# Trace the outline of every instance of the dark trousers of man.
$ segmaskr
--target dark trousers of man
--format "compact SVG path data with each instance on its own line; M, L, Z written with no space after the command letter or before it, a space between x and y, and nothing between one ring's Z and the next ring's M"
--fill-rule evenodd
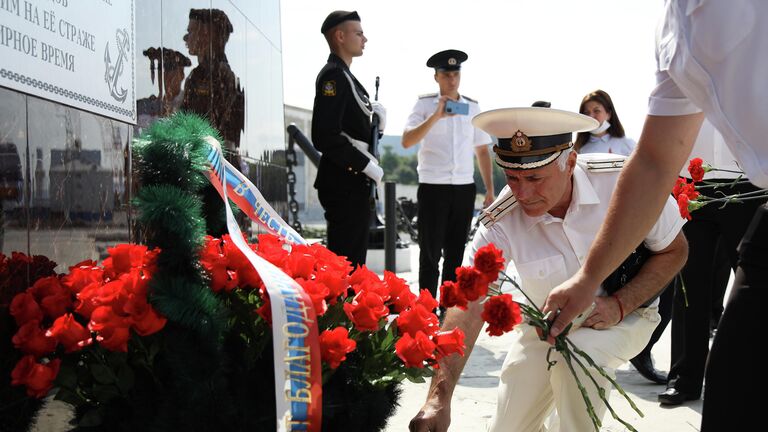
M456 281L455 270L461 263L471 223L474 206L476 191L475 184L461 185L444 185L420 183L417 191L418 207L418 233L420 250L419 265L419 279L420 287L429 289L433 296L437 296L440 257L443 257L442 281Z
M673 299L675 290L678 283L678 276L676 276L665 288L663 292L659 296L658 312L661 318L660 322L654 331L647 345L636 357L640 357L646 355L650 355L653 347L658 341L664 332L671 319L672 315Z
M341 186L337 189L318 189L318 198L325 211L325 218L327 222L327 245L328 249L340 256L346 256L354 267L365 264L369 237L371 207L370 200L370 188L362 181L351 188L347 185Z
M718 203L709 204L692 213L692 219L683 228L689 247L688 261L682 271L684 289L678 289L675 295L672 323L671 356L672 365L670 370L668 386L676 389L692 398L699 398L701 394L705 367L709 350L710 327L713 297L718 296L714 283L718 280L716 273L718 266L718 248L723 248L733 256L759 204L752 200L744 203L731 203L722 208ZM712 187L700 190L703 194L714 197L726 194L743 193L756 190L755 186L748 183L742 183L732 188L719 188L717 193Z
M767 377L764 358L764 320L767 301L768 283L768 206L763 206L756 213L739 247L739 265L731 295L720 322L709 357L706 373L706 383L702 419L702 432L753 430L763 423L764 398L755 395L765 388Z

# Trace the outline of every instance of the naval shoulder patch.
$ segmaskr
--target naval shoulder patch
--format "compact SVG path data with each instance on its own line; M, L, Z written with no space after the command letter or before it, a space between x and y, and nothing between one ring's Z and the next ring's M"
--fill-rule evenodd
M622 156L603 154L584 154L579 156L579 161L587 171L595 173L596 172L615 172L621 170L626 160L626 156Z
M489 207L482 211L478 221L488 229L500 219L511 212L517 205L517 199L512 193L509 187L505 186L500 192L496 199Z
M328 81L324 81L322 85L322 92L323 96L336 96L336 81L334 80L330 80Z
M418 97L420 99L433 98L438 96L438 94L436 93L430 93L426 94L423 94Z

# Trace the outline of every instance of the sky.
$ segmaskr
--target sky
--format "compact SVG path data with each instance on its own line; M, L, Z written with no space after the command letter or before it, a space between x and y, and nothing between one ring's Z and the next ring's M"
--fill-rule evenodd
M470 58L463 64L460 92L478 101L482 110L528 105L537 100L549 100L554 108L577 111L582 97L597 88L610 93L628 136L637 140L645 117L648 96L654 85L654 39L656 26L663 11L663 0L378 0L337 1L333 0L282 0L281 5L284 103L311 109L314 96L314 82L329 53L327 45L319 29L323 20L333 10L358 10L367 41L363 57L354 58L351 71L373 96L375 77L380 76L379 100L387 109L386 135L399 135L419 95L438 91L431 69L426 67L425 62L432 54L445 49L458 49L466 52Z

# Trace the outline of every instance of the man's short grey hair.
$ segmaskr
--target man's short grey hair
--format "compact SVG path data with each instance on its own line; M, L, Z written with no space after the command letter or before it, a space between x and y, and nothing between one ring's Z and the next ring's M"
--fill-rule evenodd
M571 147L567 149L562 151L561 153L555 161L557 164L561 172L566 170L567 166L567 161L569 156L573 151L573 147Z

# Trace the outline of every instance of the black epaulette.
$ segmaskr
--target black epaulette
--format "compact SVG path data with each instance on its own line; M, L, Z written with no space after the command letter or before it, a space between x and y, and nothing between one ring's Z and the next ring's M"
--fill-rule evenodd
M419 99L430 98L436 97L439 95L436 93L431 93L427 94L423 94L418 97Z
M465 99L471 102L478 103L477 100L471 98L467 96L462 94L461 96Z

